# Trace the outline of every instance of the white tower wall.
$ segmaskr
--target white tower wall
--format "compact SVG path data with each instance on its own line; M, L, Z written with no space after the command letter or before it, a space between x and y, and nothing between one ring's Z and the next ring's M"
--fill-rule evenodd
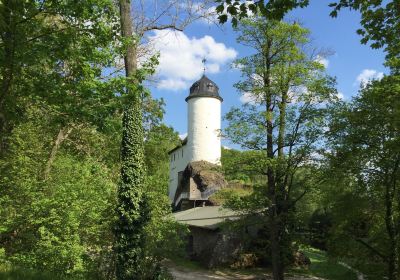
M169 186L168 195L171 201L174 201L174 197L178 186L179 181L178 174L185 169L188 163L189 163L187 159L188 154L187 153L187 146L185 145L181 147L170 153L170 167L169 182Z
M193 97L187 100L188 104L188 128L187 157L187 161L190 162L203 160L212 163L220 165L221 151L221 139L220 135L221 123L221 102L219 99L211 97Z

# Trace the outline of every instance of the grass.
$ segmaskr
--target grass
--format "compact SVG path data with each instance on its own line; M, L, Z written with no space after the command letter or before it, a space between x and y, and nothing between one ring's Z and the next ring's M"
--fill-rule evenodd
M291 275L303 275L314 276L330 280L357 280L357 275L348 269L334 261L329 259L325 252L308 247L301 250L311 259L311 264L308 269L293 269L288 273ZM75 280L79 278L67 277L61 277L48 272L44 272L1 265L0 266L0 280ZM174 265L185 268L189 271L206 271L206 269L197 262L190 261L186 259L175 257L172 261ZM269 270L257 268L251 269L235 269L223 268L218 270L228 274L233 273L239 273L243 275L255 275L270 274Z
M330 280L357 280L357 275L352 271L341 265L337 262L333 260L330 260L325 252L312 248L303 248L302 251L311 261L311 264L308 269L293 269L292 272L299 274L304 274L319 277Z
M48 273L35 271L26 269L11 268L13 269L1 269L0 272L0 279L3 280L48 280L59 279L56 277Z
M84 279L82 278L71 277L57 275L50 272L46 272L35 270L24 268L14 267L3 265L0 264L0 280L73 280Z
M193 261L183 257L179 256L176 256L171 258L171 262L178 267L182 267L189 270L198 271L205 270L204 266L202 266L199 262Z

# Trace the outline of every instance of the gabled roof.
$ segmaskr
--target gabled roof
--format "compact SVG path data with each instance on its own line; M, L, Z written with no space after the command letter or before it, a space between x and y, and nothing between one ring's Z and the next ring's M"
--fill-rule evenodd
M173 213L173 215L177 221L188 225L197 227L210 229L213 230L218 228L219 224L225 221L230 220L235 220L239 219L241 215L239 213L229 209L223 208L220 206L205 206L203 207L198 207L186 210Z

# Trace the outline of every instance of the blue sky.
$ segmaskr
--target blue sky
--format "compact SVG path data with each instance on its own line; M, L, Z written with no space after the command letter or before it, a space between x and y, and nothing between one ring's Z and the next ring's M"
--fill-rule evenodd
M240 80L240 72L230 68L230 64L234 58L245 56L252 51L236 43L236 35L228 23L222 27L200 21L188 27L183 33L164 33L150 34L156 39L161 38L160 42L156 43L156 48L160 50L160 60L159 81L152 86L152 92L155 98L163 97L166 102L165 122L181 134L185 134L187 125L186 118L187 111L185 98L188 94L190 85L200 78L202 72L201 65L201 60L204 55L208 60L206 75L211 79L216 82L220 89L220 93L224 100L222 104L222 112L223 116L232 106L240 106L240 94L233 88L233 84ZM359 22L360 18L357 12L346 10L340 12L338 18L333 18L329 16L330 9L328 5L330 1L320 0L312 0L308 8L293 10L286 18L299 20L306 28L310 29L314 45L321 48L327 48L333 51L333 55L327 58L327 73L337 78L337 88L347 101L358 92L360 80L377 77L381 77L386 70L383 65L384 59L384 54L382 50L373 50L367 45L362 45L356 31L360 26ZM231 145L226 140L224 145ZM222 128L227 125L223 121Z

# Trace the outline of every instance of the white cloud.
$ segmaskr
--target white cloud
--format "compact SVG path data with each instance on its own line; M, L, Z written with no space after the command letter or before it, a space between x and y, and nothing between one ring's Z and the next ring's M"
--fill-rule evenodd
M344 100L345 98L344 94L343 93L339 91L338 93L337 91L337 96L339 99L340 100Z
M153 35L149 38L150 42L156 51L160 52L159 64L157 74L160 79L158 88L173 90L178 90L188 88L192 82L200 77L203 71L202 59L207 58L206 68L207 73L216 73L220 72L221 66L237 57L237 52L232 48L227 47L225 44L216 42L214 38L207 35L201 38L194 37L190 38L182 32L174 32L166 30L154 31Z
M171 89L178 90L185 89L187 88L187 84L182 80L176 79L162 79L157 85L158 88L161 89Z
M260 101L259 98L250 92L245 92L241 94L240 98L239 98L241 102L245 104L250 103L248 104L254 105Z
M383 78L383 72L379 72L375 70L371 69L365 69L357 76L356 80L355 85L361 85L366 84L372 80L377 79L375 80L379 80Z
M228 146L223 145L223 148L227 150L232 150L232 148Z
M188 135L187 132L186 133L180 134L179 133L179 138L182 140L184 140L187 136Z
M324 65L325 68L328 68L329 64L329 60L328 59L323 57L319 55L318 54L315 60L315 61L320 63L320 64Z
M255 101L255 99L253 95L249 92L243 92L245 93L241 94L240 98L239 98L242 103L254 103Z

